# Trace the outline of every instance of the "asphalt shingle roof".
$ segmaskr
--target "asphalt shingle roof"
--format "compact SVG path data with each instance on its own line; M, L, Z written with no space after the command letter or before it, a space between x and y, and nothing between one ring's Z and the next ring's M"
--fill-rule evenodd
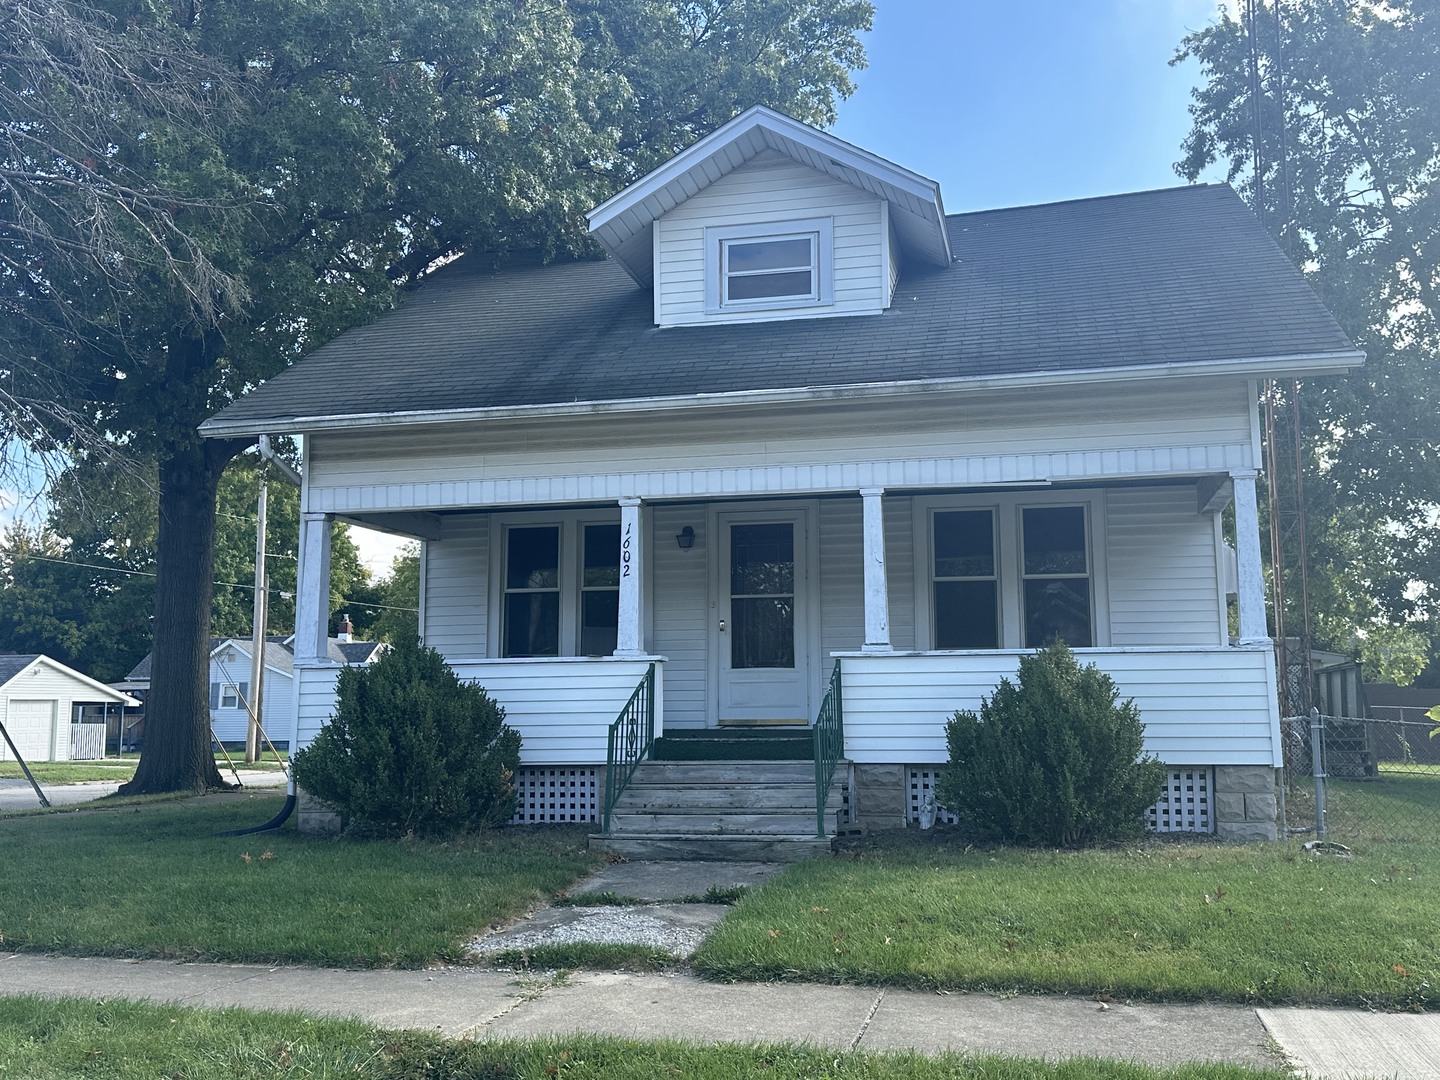
M344 664L366 663L381 644L376 642L341 642L332 637L328 641L328 655L330 660ZM289 637L269 637L265 645L265 660L267 666L288 674L293 672L294 652ZM209 650L212 654L225 641L233 641L246 652L247 658L243 663L243 671L231 672L237 676L243 674L248 677L250 666L248 658L250 639L238 638L211 637ZM147 654L127 675L125 681L145 681L151 678L152 654ZM8 658L0 657L0 665Z
M496 272L465 258L443 269L395 311L337 338L218 414L216 421L251 423L259 430L282 430L297 417L483 408L1065 371L1346 352L1355 348L1312 290L1228 186L1200 185L1135 194L948 216L947 223L956 263L947 269L914 268L903 274L891 309L878 316L656 329L651 295L609 260Z
M7 683L37 659L40 654L31 654L27 655L0 655L0 687Z

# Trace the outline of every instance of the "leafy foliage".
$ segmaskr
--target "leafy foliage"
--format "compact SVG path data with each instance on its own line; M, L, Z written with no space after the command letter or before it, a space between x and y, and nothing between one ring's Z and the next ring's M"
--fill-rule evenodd
M153 468L122 466L113 459L90 459L65 471L53 488L45 526L32 531L17 524L0 537L0 648L23 653L45 653L103 681L119 680L152 648L151 618L154 608L158 508ZM226 469L219 483L211 628L215 636L250 636L252 625L258 463L253 456L240 456ZM270 601L267 623L271 634L293 631L299 515L298 491L287 484L271 483L268 497L267 542ZM351 596L367 591L366 574L344 524L336 526L332 540L332 610L339 610Z
M945 727L950 761L937 786L938 799L956 812L962 824L1007 842L1033 846L1073 847L1132 836L1142 831L1144 810L1156 801L1164 783L1164 765L1152 757L1142 756L1144 727L1133 701L1120 702L1113 681L1093 665L1080 666L1067 646L1059 643L1021 658L1016 683L1003 678L991 698L982 699L980 714L958 710Z
M1440 199L1440 97L1433 77L1440 68L1440 11L1431 0L1317 0L1259 3L1260 100L1252 90L1245 27L1227 14L1183 40L1177 59L1198 59L1205 81L1193 93L1193 125L1176 170L1191 180L1219 162L1367 357L1363 371L1341 378L1307 380L1299 418L1305 447L1306 543L1317 644L1340 649L1364 647L1398 679L1415 668L1413 643L1375 632L1380 623L1424 632L1429 656L1440 654L1440 514ZM1257 104L1262 167L1258 179L1253 168ZM1299 625L1298 611L1286 613L1289 627ZM1288 408L1280 410L1282 427L1290 426Z
M337 682L337 712L312 743L292 759L298 784L369 829L388 835L443 835L498 826L512 817L515 797L514 775L519 766L520 735L504 724L504 710L478 686L461 681L436 652L411 639L397 644L373 665L343 669Z
M90 221L90 190L75 177L125 172L130 188L156 194L165 227L157 250L123 263L130 277L116 283L105 246L70 259L53 231L0 230L15 275L1 277L0 385L21 400L0 432L41 447L117 447L157 463L159 497L154 692L150 698L146 750L131 792L217 786L203 723L215 495L222 470L245 442L200 439L196 427L220 407L343 330L372 317L449 255L482 251L499 263L522 250L557 259L590 252L583 215L633 177L757 101L824 124L864 56L857 32L869 27L873 8L863 0L577 0L523 4L512 0L205 0L68 0L49 6L74 16L37 63L15 68L9 134L39 148L42 169L23 155L0 165L16 196L0 191L0 229L18 220L23 198L55 210L55 222ZM117 70L64 62L80 48L123 59ZM82 124L97 129L93 155L69 147L70 128ZM10 20L0 47L27 48L28 28ZM196 103L157 96L150 82L189 89ZM185 63L152 67L153 42ZM208 290L194 286L203 256ZM231 77L206 79L207 66Z

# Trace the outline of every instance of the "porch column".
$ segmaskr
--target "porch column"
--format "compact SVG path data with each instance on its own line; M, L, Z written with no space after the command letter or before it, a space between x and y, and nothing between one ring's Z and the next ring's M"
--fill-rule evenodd
M863 538L865 641L862 652L891 652L888 610L888 591L885 552L882 496L884 488L860 488L863 508Z
M331 586L330 577L331 520L327 514L306 512L301 515L299 546L299 561L296 606L295 658L299 662L328 661L328 614Z
M1232 472L1235 521L1237 568L1237 602L1239 621L1239 643L1244 644L1269 643L1264 596L1265 592L1256 491L1256 471Z
M642 618L643 602L642 575L644 571L642 499L627 495L619 500L621 517L620 568L618 606L617 646L614 655L618 657L633 657L643 655L642 640Z

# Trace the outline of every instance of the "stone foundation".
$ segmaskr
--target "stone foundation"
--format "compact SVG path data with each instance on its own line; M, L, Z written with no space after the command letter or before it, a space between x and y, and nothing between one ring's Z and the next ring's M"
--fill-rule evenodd
M1278 770L1267 766L1217 766L1215 770L1214 807L1216 834L1223 839L1240 842L1259 840L1276 841L1279 835L1278 817L1279 803L1277 796Z
M332 807L311 795L302 788L297 788L297 804L296 808L297 828L300 833L314 835L337 835L343 830L344 822L341 814Z
M906 792L906 767L902 765L857 763L853 767L853 784L851 794L850 813L852 823L872 828L890 828L905 827L908 815Z

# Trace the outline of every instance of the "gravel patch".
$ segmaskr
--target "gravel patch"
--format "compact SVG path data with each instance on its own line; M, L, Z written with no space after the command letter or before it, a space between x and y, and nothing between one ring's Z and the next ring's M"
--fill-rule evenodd
M473 953L482 956L515 949L524 950L546 945L590 943L638 945L663 950L679 960L691 955L729 909L723 904L648 904L632 906L585 906L543 909L521 923L474 940L467 948Z

